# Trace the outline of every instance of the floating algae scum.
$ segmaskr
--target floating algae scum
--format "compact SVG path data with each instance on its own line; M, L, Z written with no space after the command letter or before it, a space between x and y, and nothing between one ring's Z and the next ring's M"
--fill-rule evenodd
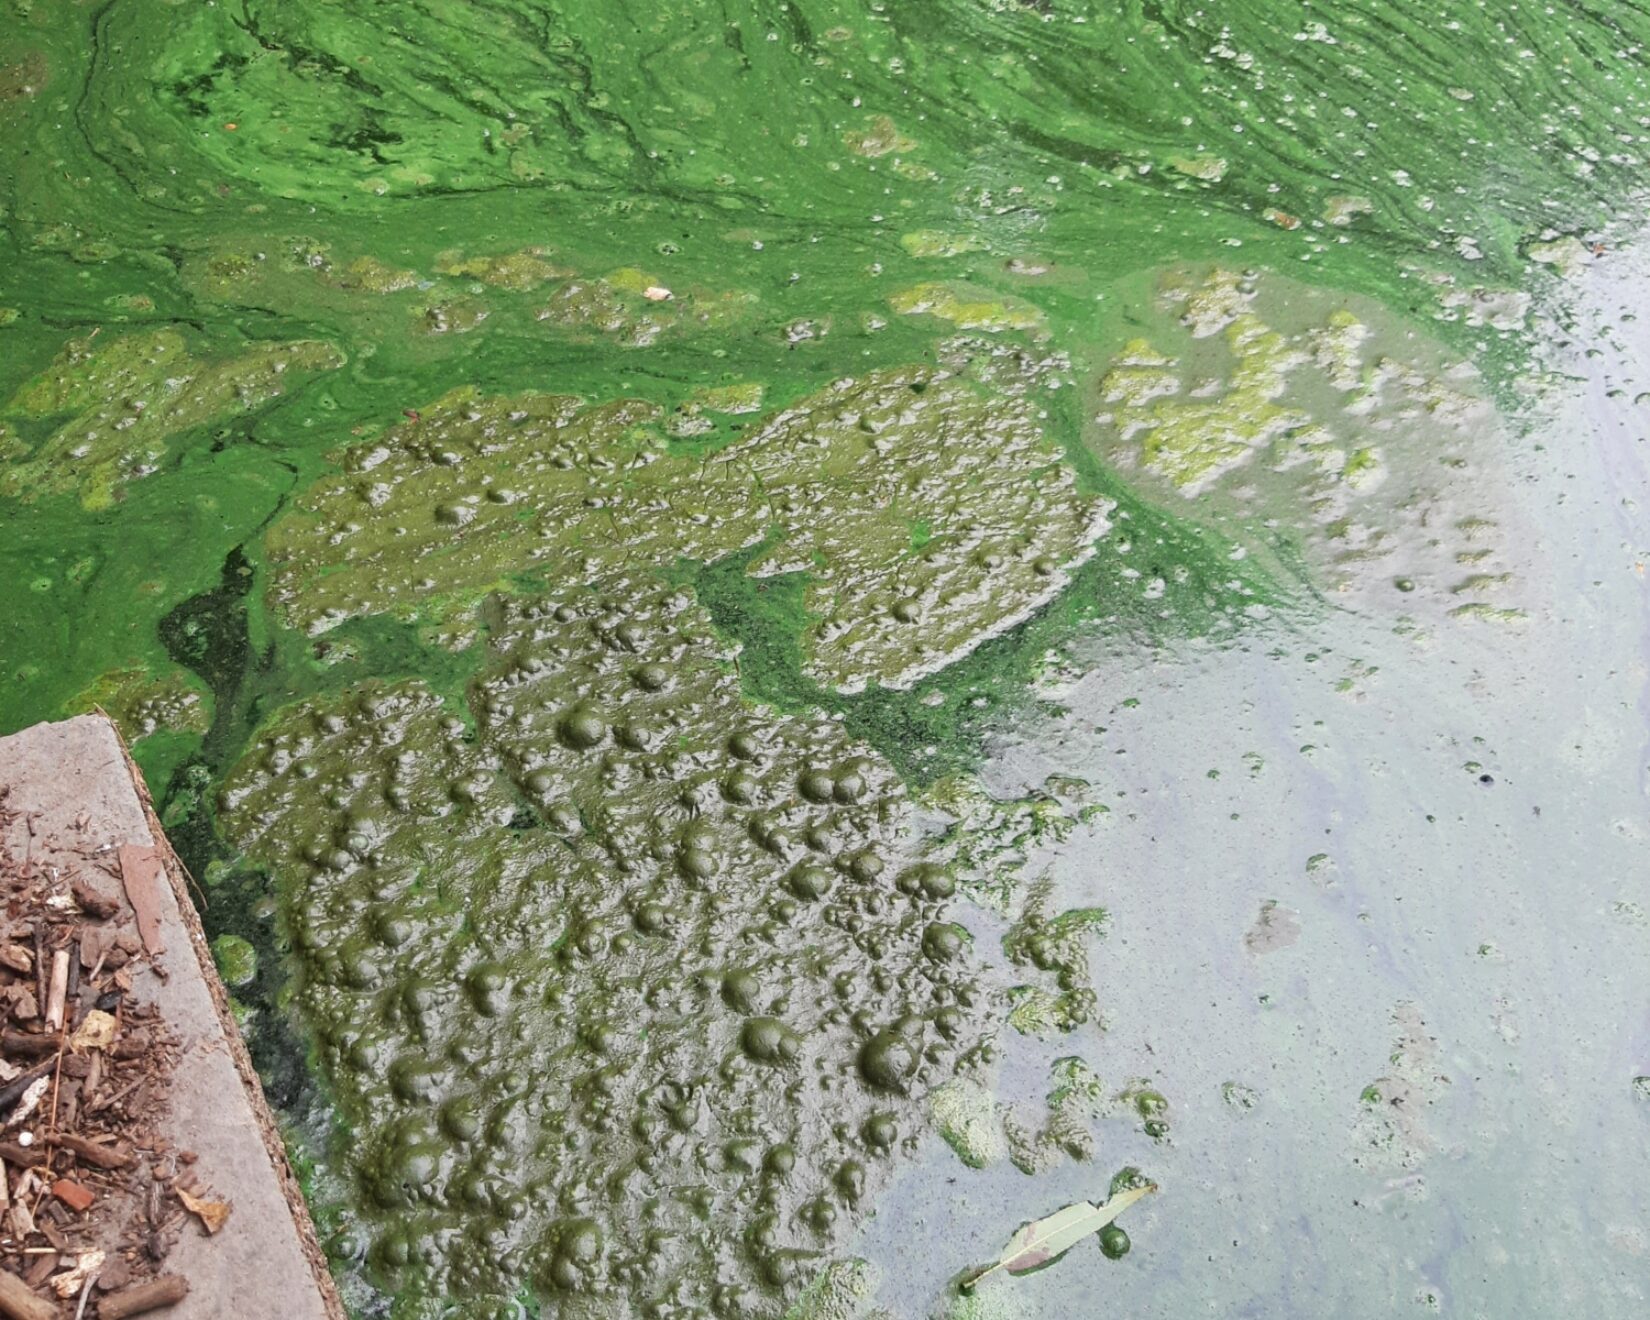
M732 4L2 2L0 26L0 560L13 587L0 628L0 729L104 706L120 723L207 901L204 917L350 1306L365 1316L873 1316L1642 1314L1650 1287L1646 910L1646 344L1639 323L1650 13L1633 4ZM1160 1188L1049 1270L957 1288L1026 1222L1148 1179Z

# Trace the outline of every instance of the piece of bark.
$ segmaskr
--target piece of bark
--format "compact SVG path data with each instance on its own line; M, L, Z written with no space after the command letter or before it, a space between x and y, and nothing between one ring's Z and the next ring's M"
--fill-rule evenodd
M129 1059L141 1056L147 1052L151 1043L151 1037L148 1031L141 1029L134 1029L124 1033L116 1043L112 1052L117 1059Z
M47 1000L47 971L45 955L45 944L43 927L37 922L32 929L34 951L35 995L37 1003L42 1004Z
M80 940L80 959L83 969L94 976L97 970L106 958L109 951L115 944L117 932L108 927L85 927L82 932Z
M133 1161L132 1155L118 1146L103 1145L83 1137L68 1133L58 1133L47 1139L72 1152L84 1162L99 1168L111 1170L128 1167Z
M34 972L34 960L32 952L23 946L15 943L0 944L0 964L24 976L32 976Z
M107 897L83 882L77 881L71 884L71 893L79 907L91 917L101 920L105 920L115 915L121 909L118 900Z
M167 1275L103 1296L98 1302L98 1315L101 1320L122 1320L182 1301L189 1291L188 1281L182 1275Z
M55 1059L49 1059L31 1068L0 1088L0 1112L8 1111L15 1106L33 1082L44 1076L54 1068Z
M11 1057L21 1056L37 1058L55 1052L58 1047L58 1041L50 1035L7 1030L0 1033L0 1052Z
M108 1262L100 1273L96 1282L96 1288L101 1293L113 1292L123 1288L130 1282L130 1268L124 1259L117 1256Z
M157 850L151 846L124 844L118 849L122 879L128 899L134 910L143 946L152 958L164 952L160 923L161 909L161 883L163 876L163 863Z
M41 1167L49 1162L49 1153L45 1148L37 1146L24 1147L13 1142L0 1142L0 1157L16 1168L23 1169Z
M176 1186L174 1190L179 1199L188 1210L197 1216L208 1235L214 1235L220 1231L232 1213L232 1204L228 1202L194 1195L186 1187Z
M56 1306L32 1292L17 1276L0 1268L0 1314L11 1320L57 1320L58 1312Z

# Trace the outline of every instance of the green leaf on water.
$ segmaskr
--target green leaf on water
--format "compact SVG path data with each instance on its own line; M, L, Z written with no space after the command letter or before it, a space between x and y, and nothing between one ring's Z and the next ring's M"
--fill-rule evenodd
M1099 1206L1085 1201L1068 1206L1047 1217L1022 1225L1015 1233L997 1261L962 1282L962 1289L971 1290L987 1277L1001 1269L1015 1276L1028 1273L1053 1263L1076 1243L1112 1223L1121 1212L1148 1193L1158 1190L1155 1184L1146 1183L1120 1192Z

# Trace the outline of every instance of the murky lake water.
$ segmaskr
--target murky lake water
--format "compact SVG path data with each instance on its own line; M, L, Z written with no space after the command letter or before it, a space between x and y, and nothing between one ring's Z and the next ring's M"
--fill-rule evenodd
M731 1316L1642 1315L1650 1288L1650 821L1646 261L1642 246L1650 13L1635 5L1016 4L103 3L3 0L0 35L0 560L13 587L0 627L0 729L103 705L121 722L210 901L206 917L352 1304L368 1315ZM1123 1216L1133 1250L1114 1262L1087 1240L1047 1271L955 1291L1022 1223L1105 1191L1128 1168L1160 1188Z

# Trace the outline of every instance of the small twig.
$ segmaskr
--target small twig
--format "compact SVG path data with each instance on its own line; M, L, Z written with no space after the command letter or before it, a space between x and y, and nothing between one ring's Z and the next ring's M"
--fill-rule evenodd
M80 937L77 935L71 938L69 949L70 955L68 966L68 978L66 992L66 999L72 1002L76 1000L79 988L81 968L80 945Z
M44 934L41 924L37 922L33 926L33 939L35 958L36 990L36 999L39 1010L43 1013L47 1005L48 991Z
M91 1290L100 1272L93 1272L86 1277L80 1294L74 1320L83 1320Z

